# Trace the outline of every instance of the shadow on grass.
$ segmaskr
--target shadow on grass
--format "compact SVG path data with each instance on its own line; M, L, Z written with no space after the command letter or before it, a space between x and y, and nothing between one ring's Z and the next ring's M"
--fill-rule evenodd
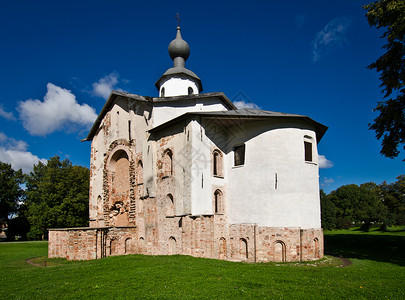
M383 235L385 236L371 235L347 234L324 235L325 247L325 254L348 258L367 259L376 261L393 263L401 266L405 266L405 236Z

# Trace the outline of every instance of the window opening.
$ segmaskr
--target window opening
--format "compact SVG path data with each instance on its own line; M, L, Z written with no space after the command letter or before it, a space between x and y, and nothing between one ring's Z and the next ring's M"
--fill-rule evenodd
M305 161L312 162L312 143L310 142L304 141L305 155Z
M192 87L188 87L188 95L192 95L193 94L193 90Z
M221 190L217 189L214 194L214 212L217 213L223 213L223 192L222 194Z
M164 176L168 176L173 175L173 155L171 150L169 149L167 149L164 153L163 159L164 169Z
M235 166L244 165L245 161L245 144L242 145L234 147L234 164Z

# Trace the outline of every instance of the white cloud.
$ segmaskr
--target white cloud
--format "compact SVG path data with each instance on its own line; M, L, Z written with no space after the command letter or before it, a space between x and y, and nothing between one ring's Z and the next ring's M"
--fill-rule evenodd
M0 105L0 117L2 117L8 120L16 120L16 119L13 113L11 112L9 112L5 111L1 104Z
M321 189L322 188L326 188L330 186L330 184L334 183L335 181L335 180L331 178L323 177L320 182Z
M239 109L246 108L259 109L261 108L254 103L252 102L238 101L233 102L233 104Z
M51 83L47 83L47 92L44 98L44 101L30 99L20 102L18 108L25 129L32 135L44 136L58 130L63 129L70 131L76 126L78 125L87 127L93 123L97 116L94 109L85 103L81 105L77 103L75 95L68 90L57 86Z
M333 162L327 159L326 158L324 155L319 155L318 158L318 162L319 168L324 168L322 169L328 168L332 168L334 166Z
M119 75L115 72L112 73L98 80L97 82L93 83L93 89L92 91L95 96L98 96L107 99L109 96L114 87L118 82Z
M316 34L314 39L312 43L313 49L313 61L315 62L319 60L322 53L334 50L334 49L343 47L348 42L345 34L350 24L350 19L346 18L337 18L332 20L320 31Z
M20 140L16 140L13 138L8 137L2 132L0 132L0 161L11 164L14 170L22 169L23 173L28 173L33 170L33 165L41 161L46 164L47 159L41 159L37 156L28 151L28 144L24 141Z

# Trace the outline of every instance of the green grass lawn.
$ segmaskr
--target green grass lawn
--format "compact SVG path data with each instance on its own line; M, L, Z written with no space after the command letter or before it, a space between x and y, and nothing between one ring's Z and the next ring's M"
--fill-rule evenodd
M344 299L405 299L405 232L375 233L377 232L364 233L356 231L334 231L325 233L325 248L326 253L352 258L353 264L347 267L338 267L340 260L330 257L315 263L278 263L256 264L237 263L183 256L151 256L133 255L113 257L90 261L71 262L61 259L47 259L47 243L22 243L0 244L0 299L112 298L128 299L141 298L247 298ZM39 257L33 261L42 264L46 260L48 267L37 267L27 264L25 260L34 257Z

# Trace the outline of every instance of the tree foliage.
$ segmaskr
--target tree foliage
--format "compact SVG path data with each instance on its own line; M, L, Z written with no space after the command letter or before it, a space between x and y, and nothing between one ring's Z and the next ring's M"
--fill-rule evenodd
M384 32L381 37L387 40L387 44L382 47L387 51L373 63L368 66L369 69L374 69L380 73L381 86L386 101L379 102L375 110L379 112L379 116L374 121L369 128L375 131L377 139L382 139L382 147L381 152L384 156L392 158L397 157L400 152L399 147L403 144L405 150L405 1L401 0L380 0L363 7L367 10L366 16L370 26L378 28L384 28Z
M24 178L23 174L21 170L16 171L12 169L11 165L6 163L0 162L0 225L4 224L10 227L10 218L12 215L17 213L24 193L21 187Z
M60 161L59 156L54 156L48 160L46 164L40 162L34 166L33 171L27 176L26 189L26 196L27 216L31 227L29 235L29 238L34 239L47 237L47 228L73 227L88 226L88 207L89 185L89 170L81 166L72 166L72 163L67 160Z
M352 184L342 186L327 195L321 190L321 205L322 227L327 230L334 229L349 229L353 224L361 225L362 229L367 230L373 225L385 228L392 225L405 225L405 175L400 175L394 183L388 184L385 182L379 185L371 182L360 185Z
M324 192L322 189L320 192L321 212L322 219L321 217L322 228L326 230L330 230L335 229L336 226L335 222L336 214L336 208L334 204Z

